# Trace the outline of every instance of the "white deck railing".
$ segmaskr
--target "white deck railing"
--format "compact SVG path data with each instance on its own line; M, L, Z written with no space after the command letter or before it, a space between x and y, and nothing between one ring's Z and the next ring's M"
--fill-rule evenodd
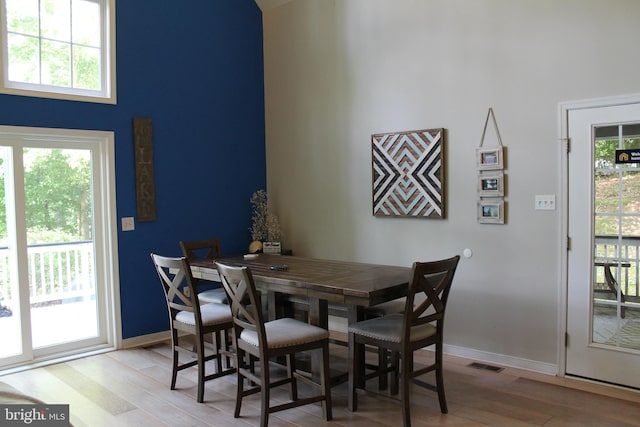
M93 242L89 241L54 244L33 245L28 247L28 271L30 298L31 304L42 304L51 302L68 300L80 297L91 296L95 292ZM8 248L0 246L0 304L5 304L16 297L15 289L16 283L12 281L10 263L10 254Z
M611 269L620 286L621 291L625 296L640 297L640 288L639 284L640 272L639 268L640 258L639 250L640 246L640 238L636 237L624 237L620 240L615 236L596 236L595 241L595 258L609 261L613 264L620 263L629 263L631 267ZM596 279L600 282L604 281L603 276Z

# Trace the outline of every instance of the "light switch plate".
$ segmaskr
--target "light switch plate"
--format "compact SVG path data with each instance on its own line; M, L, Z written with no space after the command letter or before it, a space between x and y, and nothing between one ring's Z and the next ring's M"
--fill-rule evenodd
M535 195L535 210L555 210L555 195Z
M131 231L135 230L135 226L134 219L133 217L122 217L121 220L122 231Z

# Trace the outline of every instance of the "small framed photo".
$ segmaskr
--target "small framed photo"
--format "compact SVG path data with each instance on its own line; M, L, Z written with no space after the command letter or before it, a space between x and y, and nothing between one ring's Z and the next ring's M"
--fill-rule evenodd
M268 254L281 254L281 242L266 242L266 240L263 244L263 253Z
M491 199L483 199L478 202L478 222L482 223L497 224L504 224L504 201L501 199L489 200Z
M494 147L490 148L477 148L477 164L479 170L499 170L504 168L503 161L503 147Z
M478 192L481 197L504 197L504 172L489 172L491 173L481 174L478 177Z

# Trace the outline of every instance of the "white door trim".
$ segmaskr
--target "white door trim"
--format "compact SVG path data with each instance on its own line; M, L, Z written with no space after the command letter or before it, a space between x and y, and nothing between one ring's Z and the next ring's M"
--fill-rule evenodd
M558 376L566 376L566 349L565 340L567 328L568 268L568 228L569 224L568 199L568 148L569 144L568 123L569 111L574 110L640 103L640 94L625 95L564 102L559 103L558 135L561 154L560 167L560 204L559 208L561 213L560 224L560 283L558 332L559 341L558 346Z

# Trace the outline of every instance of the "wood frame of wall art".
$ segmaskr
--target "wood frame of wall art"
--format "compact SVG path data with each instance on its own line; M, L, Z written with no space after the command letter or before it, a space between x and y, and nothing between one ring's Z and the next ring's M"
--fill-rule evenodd
M501 145L500 147L482 148L484 147L477 148L477 166L479 170L499 170L504 168L503 161L503 148Z
M445 218L445 170L444 151L445 129L440 128L387 133L373 134L371 138L372 150L373 215L389 217L416 217L440 219Z
M504 224L504 201L501 199L497 199L493 200L489 199L483 199L478 202L478 222L482 223L495 224Z
M500 172L495 172L483 173L478 175L478 193L480 197L500 197L504 196L504 174L501 170Z

